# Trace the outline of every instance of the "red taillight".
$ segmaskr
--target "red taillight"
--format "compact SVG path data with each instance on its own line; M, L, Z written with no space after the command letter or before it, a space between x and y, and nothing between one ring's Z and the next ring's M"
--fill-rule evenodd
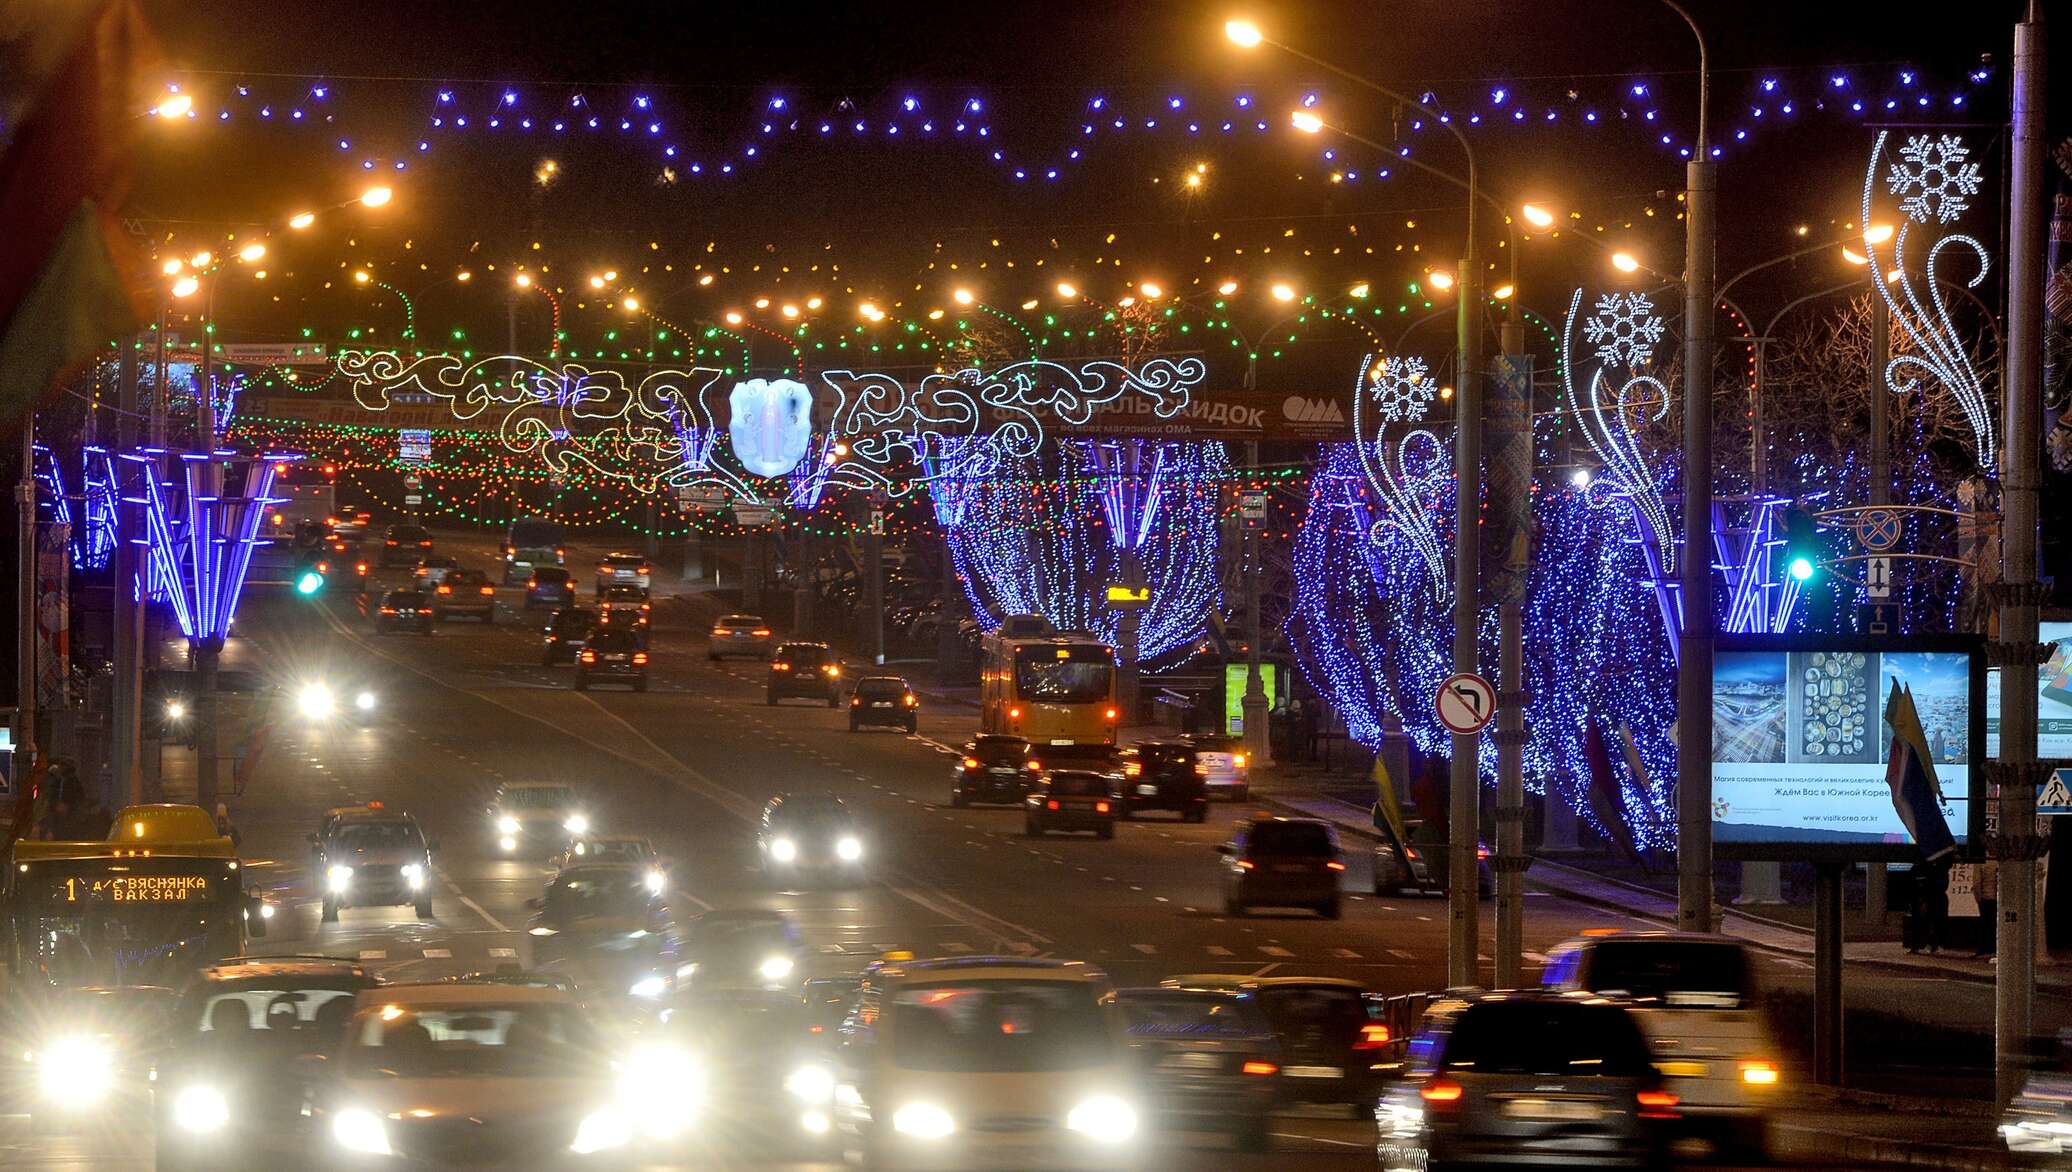
M769 637L772 633L771 629L765 628L757 628L750 632L753 636L762 637Z
M397 608L384 606L380 608L380 613L388 615L393 615L397 613Z
M328 561L317 561L316 568L319 573L328 574L329 568Z
M1041 761L1032 759L1027 762L1027 769L1032 772L1040 772L1042 768Z
M436 593L444 595L452 593L452 587L448 585L442 584L436 588Z
M580 653L580 658L583 663L594 663L596 660L596 654L592 651L586 650Z
M1058 800L1054 799L1049 799L1046 804L1047 809L1055 811L1060 809L1060 804Z
M1346 865L1342 862L1334 860L1326 862L1327 869L1341 872L1346 870Z
M1011 720L1019 720L1022 715L1022 710L1018 707L1011 707L1008 714Z
M1112 707L1105 709L1105 718L1112 721L1117 719L1119 715L1118 709Z
M637 665L643 665L647 664L649 658L648 653L642 652L637 652L633 654L632 662Z
M557 559L565 558L565 549L558 546L555 550L555 555Z
M1254 870L1257 865L1250 859L1241 858L1236 860L1236 865L1239 869L1246 870Z
M538 583L536 578L529 578L526 584L529 590L537 588Z
M1197 775L1204 776L1208 776L1209 770L1207 765L1199 763L1194 766L1194 771Z
M851 703L852 708L860 706L860 697L856 696L852 696Z
M963 767L967 769L976 769L981 767L981 761L974 757L965 757L963 760Z
M1269 1076L1277 1074L1280 1068L1276 1063L1263 1061L1247 1061L1242 1064L1241 1072L1248 1075Z
M1680 1101L1679 1096L1673 1093L1664 1091L1639 1091L1635 1096L1641 1109L1638 1113L1641 1118L1650 1119L1673 1119L1679 1117L1675 1109Z
M791 670L788 662L780 661L773 661L771 667L773 671L782 672Z
M486 585L479 588L482 595L494 596L495 590L493 586Z
M388 547L394 547L398 545L398 541L395 539L387 539L385 543Z
M715 637L725 637L731 633L727 628L715 627L710 634Z
M1142 765L1135 762L1125 763L1123 771L1126 777L1135 777L1140 775L1142 771Z
M903 697L904 704L909 707L916 707L918 702L916 697L909 693Z
M420 548L430 549L433 544L430 539L420 540L419 543Z
M365 576L369 571L369 565L363 561L355 564L355 570L358 575Z
M1390 1042L1392 1037L1390 1029L1385 1023L1365 1023L1360 1028L1360 1037L1352 1047L1356 1050L1371 1050L1383 1048Z
M1477 856L1478 860L1486 860L1489 856L1488 849L1484 846L1478 845L1477 850Z
M1105 801L1098 801L1095 808L1097 813L1108 813L1110 809L1110 804Z
M1463 1097L1463 1087L1456 1082L1442 1078L1434 1078L1419 1090L1420 1098L1431 1104L1455 1104Z
M651 573L651 568L645 564L639 567L637 572L642 575L647 575Z

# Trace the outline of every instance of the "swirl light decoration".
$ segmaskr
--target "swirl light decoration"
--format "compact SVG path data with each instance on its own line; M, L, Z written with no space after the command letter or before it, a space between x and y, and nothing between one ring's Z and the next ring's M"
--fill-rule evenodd
M1912 134L1884 174L1888 193L1899 197L1904 220L1892 238L1890 258L1882 259L1870 233L1865 234L1864 250L1874 277L1871 283L1886 303L1892 320L1914 342L1914 351L1891 358L1883 375L1891 388L1901 394L1918 391L1924 376L1941 382L1956 400L1976 435L1978 465L1989 475L1996 475L1997 459L1993 406L1945 299L1940 268L1946 250L1966 251L1977 263L1966 287L1975 289L1988 275L1991 260L1984 245L1971 235L1927 227L1933 238L1926 246L1919 281L1908 263L1907 247L1916 227L1955 223L1967 209L1982 184L1981 170L1958 134ZM1860 223L1870 226L1874 194L1889 132L1880 130L1874 140L1862 194ZM1891 271L1900 274L1893 280L1875 279Z
M1377 500L1369 539L1377 548L1391 544L1385 529L1396 529L1425 568L1431 591L1441 607L1449 603L1452 591L1445 550L1439 536L1436 515L1439 498L1451 490L1451 464L1445 447L1428 428L1407 427L1391 451L1386 432L1391 425L1412 425L1422 420L1438 390L1422 357L1394 356L1379 360L1372 351L1363 357L1353 396L1353 422L1359 463Z

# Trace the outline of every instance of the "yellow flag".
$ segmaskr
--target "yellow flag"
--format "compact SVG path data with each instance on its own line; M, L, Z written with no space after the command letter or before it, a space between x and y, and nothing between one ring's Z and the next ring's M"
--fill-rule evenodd
M1397 847L1407 846L1407 832L1400 804L1383 754L1377 751L1370 776L1378 793L1373 820L1376 830L1386 829L1393 837Z

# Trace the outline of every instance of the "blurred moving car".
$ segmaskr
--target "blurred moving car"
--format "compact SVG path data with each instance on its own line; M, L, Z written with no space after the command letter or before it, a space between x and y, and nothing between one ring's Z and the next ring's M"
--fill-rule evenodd
M1623 1005L1598 998L1513 992L1476 995L1428 1007L1424 1028L1410 1044L1407 1076L1390 1084L1376 1109L1380 1166L1385 1169L1461 1167L1493 1163L1541 1168L1666 1168L1667 1142L1681 1106L1677 1094L1665 1088L1636 1020Z
M644 588L615 584L605 587L600 593L597 612L599 625L608 625L644 631L651 623L652 605Z
M309 1097L316 1160L329 1166L450 1168L458 1165L534 1169L588 1168L619 1160L643 1133L697 1110L698 1080L688 1056L649 1051L626 1056L627 1069L614 1076L611 1049L573 995L559 990L517 986L439 983L382 988L359 995L344 1040Z
M659 875L667 866L649 838L635 835L594 835L576 839L561 855L550 862L557 869L588 863L618 863L638 865L649 868Z
M1216 1130L1228 1133L1239 1151L1265 1151L1270 1145L1271 1115L1278 1101L1281 1052L1278 1041L1249 991L1163 988L1121 989L1112 994L1124 1020L1127 1044L1138 1053L1148 1096L1147 1107L1169 1127L1186 1130Z
M1283 1065L1279 1090L1283 1102L1371 1105L1392 1065L1391 1036L1380 1001L1356 981L1326 977L1193 974L1165 979L1161 987L1249 993L1278 1041Z
M764 873L779 880L795 880L810 876L853 882L861 881L865 866L866 845L863 832L846 803L833 794L780 794L770 799L764 807L758 829L758 847Z
M2047 1047L2041 1066L2026 1075L2022 1087L2004 1109L1998 1131L2009 1153L2024 1157L2072 1155L2072 1030L2060 1029L2054 1041ZM2033 1161L2034 1166L2064 1166L2060 1163ZM2027 1161L2016 1166L2032 1166Z
M1117 1009L1104 1002L1106 976L1079 962L991 957L887 963L868 970L843 1029L829 1099L844 1148L869 1166L902 1168L1114 1168L1132 1165L1142 1155L1139 1100Z
M952 766L951 804L956 807L978 804L1021 804L1042 766L1028 740L1017 736L982 734L963 744L957 763Z
M586 608L571 606L554 611L543 631L542 665L546 666L575 661L595 625L596 613Z
M1428 893L1443 894L1448 888L1450 873L1443 826L1435 833L1427 833L1427 826L1421 819L1411 819L1404 824L1409 841L1400 852L1390 835L1385 833L1376 841L1372 856L1373 891L1378 895L1395 895L1410 887ZM1495 890L1487 845L1477 840L1477 896L1488 897Z
M458 560L450 556L436 555L424 557L418 560L412 572L413 581L420 588L430 592L445 580L446 576L459 568Z
M807 955L794 922L781 911L762 909L722 909L704 913L686 924L679 981L701 992L717 989L796 989Z
M170 1018L177 1042L166 1050L153 1083L157 1168L162 1172L198 1172L202 1169L288 1167L302 1163L304 1134L301 1115L308 1071L342 1043L356 993L379 985L377 977L357 962L323 957L246 957L226 960L200 970Z
M723 657L738 656L764 660L769 659L772 646L773 632L766 620L754 615L735 614L722 616L716 620L711 631L708 653L710 660L717 661Z
M602 557L596 567L596 593L601 597L611 585L622 585L638 588L644 597L651 584L651 566L642 555L625 552L611 552Z
M485 625L495 622L496 588L482 571L454 569L435 588L433 596L434 619L442 622L451 617L466 615L479 618Z
M387 591L382 598L374 618L374 625L377 633L413 630L424 635L432 635L434 627L433 609L429 596L423 591L413 588L399 588Z
M866 726L899 728L910 734L917 732L919 701L911 687L902 676L869 676L858 679L850 700L849 730L855 732Z
M626 683L636 692L646 692L648 684L649 654L644 640L631 628L599 625L589 635L578 655L572 686L576 690L585 690L595 683L608 681Z
M559 849L591 831L592 823L572 786L557 782L532 781L501 783L487 811L498 849L505 854L516 852L522 847L535 848L546 846Z
M738 1159L760 1155L776 1157L811 1154L827 1141L831 1127L828 1098L833 1084L825 1040L809 1031L809 1014L799 995L789 990L747 990L700 991L677 999L660 1033L682 1048L699 1054L705 1063L712 1100L698 1141L711 1150L724 1151Z
M837 657L827 645L818 643L788 642L778 646L772 654L766 688L766 704L774 705L783 698L799 697L823 700L830 709L839 704L841 670Z
M1025 836L1042 836L1055 831L1088 831L1103 839L1112 839L1119 808L1118 779L1111 774L1085 769L1050 769L1040 773L1024 800Z
M675 985L676 940L662 886L653 881L654 872L646 866L624 863L584 863L562 869L548 884L543 895L527 902L534 913L527 924L535 966L569 973L584 990L601 990L607 999L630 997L654 1001L666 996Z
M1647 1040L1668 1089L1679 1097L1677 1132L1706 1139L1735 1158L1761 1160L1768 1148L1768 1120L1777 1109L1782 1086L1781 1053L1754 998L1753 966L1742 941L1726 936L1665 931L1596 931L1551 948L1541 982L1549 990L1595 994L1625 1000Z
M1212 796L1241 802L1249 799L1249 759L1243 748L1243 738L1224 734L1202 733L1181 738L1196 749L1196 762L1201 768L1208 793Z
M1232 916L1247 915L1256 907L1299 907L1312 909L1328 919L1338 919L1341 911L1340 880L1346 869L1333 824L1310 818L1268 817L1238 822L1231 841L1215 848L1225 857L1224 876L1225 912Z
M572 606L575 602L575 589L570 571L560 566L540 566L532 569L524 581L525 587L524 606L528 609L541 605L552 605L558 607Z
M412 905L419 919L432 919L431 856L437 845L426 838L415 818L407 812L387 810L376 804L354 810L333 811L309 838L313 851L312 880L322 883L322 922L336 922L343 907Z
M113 985L64 988L19 1004L25 1012L11 1038L27 1079L26 1092L15 1103L28 1114L31 1132L72 1131L91 1124L104 1127L144 1109L150 1088L149 1072L167 1049L169 1016L177 994L174 989L153 985Z
M384 567L401 565L414 566L434 548L431 534L421 526L410 524L396 524L388 527L384 537L380 563Z
M1206 780L1207 767L1198 761L1198 752L1191 743L1176 741L1143 741L1120 751L1116 757L1123 776L1121 790L1123 818L1131 818L1141 812L1161 810L1180 814L1185 821L1198 823L1206 820L1208 799Z

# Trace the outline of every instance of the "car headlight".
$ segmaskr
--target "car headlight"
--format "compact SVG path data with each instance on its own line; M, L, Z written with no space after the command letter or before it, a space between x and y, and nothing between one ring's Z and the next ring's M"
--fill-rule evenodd
M580 835L586 833L590 827L590 822L584 814L575 814L568 817L563 823L563 827L568 833Z
M664 890L666 883L666 877L660 869L650 869L644 875L644 883L649 891L658 894Z
M297 700L299 709L304 716L318 718L330 715L334 710L335 702L332 692L326 685L319 683L306 684L300 691Z
M332 1117L331 1133L334 1140L340 1147L356 1153L387 1156L392 1154L384 1122L380 1116L362 1108L345 1108Z
M633 1050L618 1070L618 1113L632 1125L653 1138L666 1139L694 1120L704 1104L707 1072L693 1056L678 1046L652 1043Z
M187 708L183 702L175 700L166 703L164 710L165 717L170 721L176 722L184 720L187 714Z
M661 996L667 990L667 982L659 975L649 975L633 983L628 991L631 996L643 998L653 998Z
M1118 1143L1129 1139L1135 1134L1138 1124L1137 1113L1134 1108L1119 1098L1106 1094L1092 1096L1073 1107L1067 1115L1067 1128L1101 1142Z
M39 1079L42 1090L51 1097L74 1098L97 1098L111 1089L114 1081L114 1056L106 1044L95 1038L73 1037L58 1040L39 1056Z
M781 980L789 976L793 970L794 964L790 958L782 955L774 955L765 959L758 967L758 973L763 979L771 981Z
M498 840L499 849L506 851L512 851L516 849L517 844L515 838L507 834Z
M807 1064L794 1069L785 1079L784 1086L789 1094L807 1103L822 1104L833 1102L835 1079L833 1073L825 1066L817 1064Z
M400 872L412 889L419 889L424 885L425 875L423 864L411 863L402 865Z
M505 835L516 835L521 829L521 825L516 818L507 815L499 817L496 824L498 831Z
M792 840L787 838L779 838L772 841L770 845L770 854L773 859L779 862L788 863L794 861L797 857L798 852L796 843Z
M212 1086L192 1085L182 1089L174 1098L172 1106L172 1119L177 1126L184 1130L197 1133L208 1133L221 1129L229 1119L229 1108L226 1098Z
M837 841L836 848L836 855L845 862L854 862L860 860L863 854L863 847L861 841L853 836L844 836Z
M377 698L373 692L366 690L361 690L355 697L355 708L364 713L373 711L377 704Z
M343 865L333 865L327 869L327 883L329 891L335 894L343 892L349 888L354 871L351 866Z
M633 1137L632 1121L626 1113L614 1108L605 1108L594 1111L583 1117L569 1149L574 1154L585 1155L624 1147Z
M893 1117L893 1127L898 1133L915 1138L934 1140L946 1138L956 1130L954 1121L946 1110L932 1103L924 1102L910 1102L898 1108Z

